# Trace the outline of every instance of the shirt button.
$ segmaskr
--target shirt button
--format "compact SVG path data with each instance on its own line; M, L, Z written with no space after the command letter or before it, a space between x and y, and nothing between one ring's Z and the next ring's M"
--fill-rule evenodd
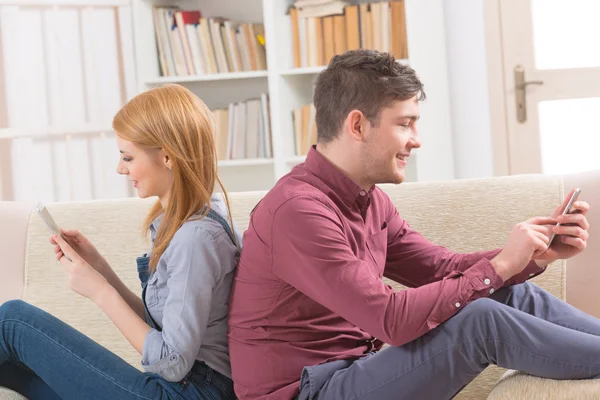
M495 290L494 288L491 288L489 291L490 294L493 294Z
M455 303L456 308L458 308L462 305L458 302Z
M535 274L536 273L531 273L530 272L529 277L533 277Z
M361 190L359 194L362 196L365 196L366 194L366 193L363 189L362 192Z
M176 355L172 355L170 358L171 361L175 361L177 360L177 356Z
M489 285L491 281L490 280L486 278L484 281L485 284L488 285Z

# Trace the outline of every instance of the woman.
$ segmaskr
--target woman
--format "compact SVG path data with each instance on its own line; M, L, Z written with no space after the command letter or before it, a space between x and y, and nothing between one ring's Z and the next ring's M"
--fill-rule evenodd
M146 234L151 235L151 250L136 260L142 287L141 299L127 288L92 244L78 231L62 231L66 241L59 235L50 238L57 258L67 271L70 287L79 294L92 300L100 307L141 355L142 372L61 321L39 309L22 301L10 301L0 307L0 385L16 390L31 399L235 399L231 377L226 333L229 295L233 273L239 257L240 236L233 233L228 201L224 190L225 203L212 193L216 182L223 188L217 176L212 113L203 102L187 89L177 85L168 85L140 94L125 105L114 118L113 124L121 157L116 171L131 180L141 198L156 196L158 200L145 220Z

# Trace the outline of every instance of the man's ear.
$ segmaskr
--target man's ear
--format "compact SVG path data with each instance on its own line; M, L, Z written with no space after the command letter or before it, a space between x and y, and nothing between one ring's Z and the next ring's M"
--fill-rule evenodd
M358 110L352 110L348 115L346 121L347 128L348 132L353 139L359 141L364 141L365 137L366 126L367 120L362 112Z

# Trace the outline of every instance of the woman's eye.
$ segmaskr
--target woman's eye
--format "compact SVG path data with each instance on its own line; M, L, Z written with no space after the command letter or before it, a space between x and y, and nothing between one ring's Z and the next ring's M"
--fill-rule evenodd
M128 157L124 157L122 160L125 162L130 162L132 159Z

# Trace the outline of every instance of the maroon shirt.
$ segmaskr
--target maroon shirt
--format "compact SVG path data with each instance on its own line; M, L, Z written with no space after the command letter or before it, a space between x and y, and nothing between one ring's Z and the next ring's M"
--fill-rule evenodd
M489 262L500 250L458 254L428 241L401 218L388 196L377 186L367 192L340 172L313 148L305 161L280 180L252 212L249 227L243 238L243 248L233 288L229 318L229 345L233 378L239 399L290 399L298 394L300 375L304 367L339 359L360 357L373 348L379 349L384 342L398 347L423 335L448 319L471 301L488 295L503 286L521 282L543 271L533 261L519 275L504 283ZM382 281L382 275L407 286L408 290L396 292Z

